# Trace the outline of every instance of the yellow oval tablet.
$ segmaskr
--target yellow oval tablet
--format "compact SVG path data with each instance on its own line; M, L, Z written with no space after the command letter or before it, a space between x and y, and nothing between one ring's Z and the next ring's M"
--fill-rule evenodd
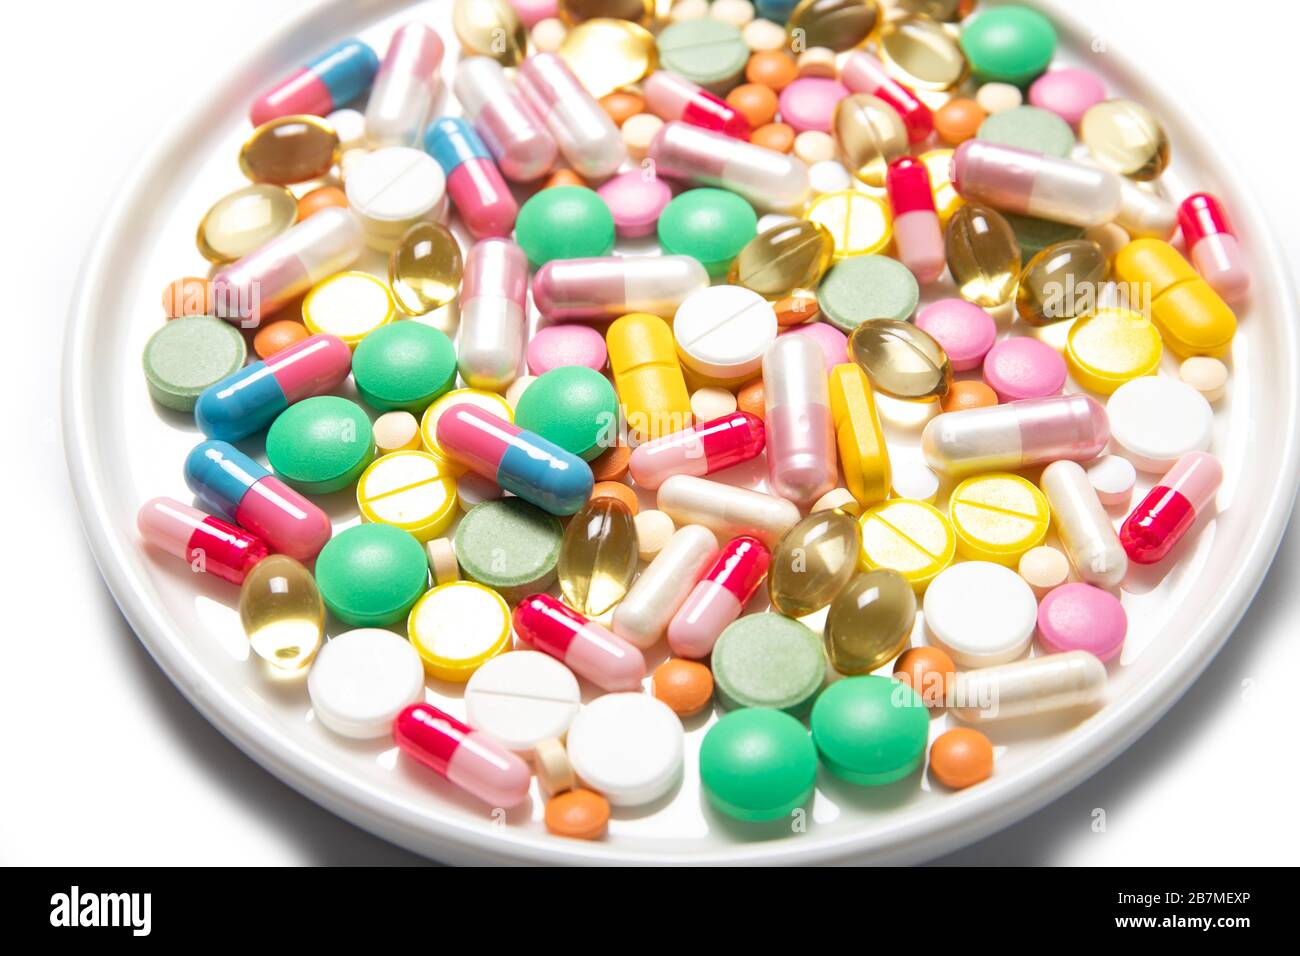
M452 521L456 510L456 484L443 461L423 451L398 451L377 458L363 473L357 482L357 502L364 521L394 525L406 531L422 542L429 541L443 532Z
M369 333L393 320L397 313L396 303L387 285L375 276L360 272L342 272L316 284L303 300L302 313L305 326L313 333L326 333L335 335L353 348Z
M510 421L514 422L514 409L505 398L495 393L469 388L462 388L446 393L426 409L422 417L420 430L421 438L425 451L446 465L447 473L454 476L464 474L467 469L458 463L451 461L437 442L436 433L438 420L446 409L456 404L467 403Z
M1034 484L1016 474L996 473L976 476L963 481L953 490L949 503L950 518L956 535L957 551L967 559L995 562L1015 569L1022 555L1043 542L1050 523L1050 509L1045 496Z
M925 166L929 175L935 206L942 225L946 227L948 220L955 211L965 205L965 200L957 191L951 179L951 161L954 150L950 149L937 149L923 153L918 157Z
M860 566L865 570L884 568L895 570L907 580L918 594L922 594L931 580L953 561L956 545L955 534L947 518L935 507L925 502L907 499L893 499L875 505L865 511L859 520L861 533Z
M508 649L511 641L510 610L504 599L492 589L473 582L457 581L438 586L426 592L412 608L407 622L409 638L419 654L429 676L464 684L479 666Z
M888 207L880 198L851 189L824 195L811 204L804 216L806 220L824 225L832 235L834 242L834 256L836 260L849 256L877 253L883 250L892 239L892 222Z
M1065 357L1072 376L1080 385L1096 393L1109 395L1126 382L1138 377L1154 374L1158 370L1163 348L1160 333L1151 321L1138 312L1124 308L1113 307L1100 310L1079 319L1071 325L1066 344Z

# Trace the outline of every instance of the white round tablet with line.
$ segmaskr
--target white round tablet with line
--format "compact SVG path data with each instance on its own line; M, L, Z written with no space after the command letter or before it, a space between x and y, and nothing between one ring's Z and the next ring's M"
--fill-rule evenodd
M680 781L682 773L684 732L680 719L665 703L645 693L614 693L599 697L583 708L569 729L567 749L574 770L587 786L601 793L615 806L636 806L650 803L669 792Z
M406 147L390 147L371 152L350 166L345 181L345 190L350 208L363 227L368 245L381 251L391 250L410 226L418 222L442 218L446 207L445 176L440 165L425 151Z
M410 642L385 629L365 628L348 631L329 640L316 656L307 678L307 689L316 719L331 731L350 738L366 739L383 737L391 733L393 721L407 705L424 700L424 668L417 652Z
M469 723L477 730L487 733L509 749L527 755L544 739L564 737L580 708L580 691L577 679L564 664L544 653L533 651L511 651L487 661L477 669L466 684L464 698Z
M728 382L745 380L759 372L763 355L776 338L778 325L773 306L758 293L738 286L720 285L696 291L679 306L674 319L673 330L679 353L684 363L695 373Z
M1185 382L1167 376L1144 376L1122 384L1109 398L1106 408L1113 440L1137 468L1149 472L1163 473L1179 458L1190 452L1207 450L1210 446L1213 432L1213 411L1203 395Z
M1008 662L1020 656L1029 646L1036 626L1037 602L1029 583L1017 573L1002 565L984 561L967 561L950 566L933 579L926 591L923 602L924 623L935 644L947 652L962 667L977 668Z

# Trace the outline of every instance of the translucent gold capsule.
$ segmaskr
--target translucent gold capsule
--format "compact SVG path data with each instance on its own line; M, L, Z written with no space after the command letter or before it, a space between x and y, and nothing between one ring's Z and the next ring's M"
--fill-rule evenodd
M942 225L946 226L953 213L966 202L956 190L951 177L951 161L954 149L934 149L921 154L918 158L926 167L929 176L936 209Z
M259 183L242 188L221 198L205 214L197 230L196 243L201 254L212 263L223 263L233 261L261 247L294 225L297 213L297 201L291 191L281 186Z
M317 116L293 115L272 120L256 128L242 146L239 155L239 166L244 175L253 182L286 185L301 183L327 175L338 158L340 148L337 133L329 123Z
M802 519L781 538L769 568L768 585L770 599L775 609L791 618L806 615L829 605L842 590L856 571L860 546L860 533L857 519L837 509L813 513Z
M1021 318L1035 326L1041 326L1076 317L1096 310L1108 270L1107 257L1098 243L1085 239L1075 239L1051 245L1030 259L1020 276L1016 297L1016 309Z
M890 319L871 319L860 324L850 336L849 351L853 360L868 377L876 391L896 398L915 401L935 401L946 395L952 383L953 375L949 358L935 339L912 323Z
M527 33L516 11L507 0L455 0L452 13L453 29L462 46L462 56L478 55L490 57L508 68L518 65L527 54Z
M888 72L905 85L924 91L946 91L959 84L967 75L968 63L957 41L941 24L922 17L907 17L884 25L880 31L879 46L882 61Z
M973 204L967 204L958 209L951 217L945 232L945 248L948 267L962 297L982 307L991 308L1007 302L1014 293L1021 269L1021 252L1015 233L1005 218L993 209Z
M907 131L898 112L874 95L858 93L845 98L836 107L832 123L833 137L842 163L860 181L870 186L882 188L885 184L885 173L890 162L907 154L909 146Z
M874 0L801 0L790 13L788 27L792 49L798 52L817 47L830 49L837 52L851 49L864 45L878 24L880 17L879 4Z
M889 16L894 17L914 15L924 17L937 22L954 23L959 22L972 12L976 4L976 0L893 0L889 5Z
M571 25L578 24L593 18L605 18L627 20L648 28L655 18L656 6L655 0L559 0L557 7L558 17L565 23Z
M598 616L609 610L625 596L637 569L639 559L638 540L631 512L622 501L609 497L591 499L571 520L563 536L557 569L560 586L566 604L588 617Z
M744 247L733 262L728 274L728 284L744 286L770 299L780 299L815 287L831 263L835 250L834 240L826 226L806 220L792 220L780 223L759 234Z
M916 598L912 587L902 575L890 569L876 569L855 577L831 604L824 630L824 643L832 666L842 674L864 674L872 672L895 658L907 647L916 617Z
M463 261L459 245L453 235L441 224L425 222L412 227L390 254L388 272L389 284L399 307L409 315L425 315L451 302L458 294L463 273Z
M241 621L253 652L279 670L294 671L303 669L314 657L323 637L324 607L316 584L310 572L299 562L285 555L275 554L260 561L247 576L241 587L239 607Z
M557 52L590 93L597 98L640 81L656 69L658 64L658 52L654 36L642 26L627 20L607 18L589 19L570 30Z
M1142 181L1154 179L1164 171L1170 160L1170 145L1164 129L1151 111L1141 104L1125 99L1112 99L1095 104L1084 113L1079 126L1080 137L1098 163L1120 174Z

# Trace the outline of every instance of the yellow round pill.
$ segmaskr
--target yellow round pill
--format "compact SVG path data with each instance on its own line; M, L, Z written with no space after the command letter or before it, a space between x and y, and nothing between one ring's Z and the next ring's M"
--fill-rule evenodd
M419 654L429 675L442 680L463 683L484 663L508 649L511 641L510 609L501 596L489 588L470 581L456 581L435 587L418 600L412 609L407 622L409 638Z
M463 388L446 393L428 407L422 417L420 429L422 443L425 451L447 465L447 472L454 476L463 475L467 469L458 463L450 460L437 441L436 434L438 420L445 411L453 405L467 403L510 421L514 422L514 410L508 401L499 394L477 389Z
M379 457L364 471L357 483L357 502L364 521L394 525L406 531L422 542L435 538L447 528L456 513L456 484L443 461L423 451L399 451Z
M396 303L387 285L375 276L360 272L343 272L317 283L302 301L302 313L305 326L313 333L326 333L336 335L351 347L355 347L366 335L394 319L397 313Z
M1067 337L1065 357L1072 375L1079 384L1093 392L1109 395L1126 382L1139 377L1153 374L1157 371L1162 353L1162 341L1158 330L1150 320L1138 312L1125 308L1114 307L1102 309L1073 322Z
M875 196L851 189L822 195L810 205L804 216L806 220L824 225L834 238L834 259L879 252L887 246L892 238L892 220L886 203Z
M946 227L947 222L953 213L965 204L965 200L957 191L951 179L951 161L954 151L950 149L936 149L923 153L918 157L925 166L929 175L934 202L942 225Z
M948 520L937 508L925 502L907 499L892 499L875 505L863 512L859 520L861 535L859 563L864 570L891 569L902 575L919 595L923 593L930 581L953 561L956 545L955 534Z
M1042 543L1050 523L1050 508L1044 495L1034 484L1016 474L994 473L967 478L954 489L949 499L949 513L957 541L957 552L967 559L995 562L1015 569L1026 552Z

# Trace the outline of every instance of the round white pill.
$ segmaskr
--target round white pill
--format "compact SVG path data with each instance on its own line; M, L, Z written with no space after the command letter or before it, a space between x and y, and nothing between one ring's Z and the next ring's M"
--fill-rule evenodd
M793 151L795 155L809 165L828 160L832 160L837 152L834 141L828 133L816 130L806 130L795 137Z
M1107 507L1123 506L1129 503L1136 481L1136 471L1132 463L1119 455L1106 455L1085 466L1085 473L1103 505Z
M1180 379L1200 392L1209 403L1216 403L1225 396L1230 372L1222 361L1208 356L1195 356L1187 358L1181 365L1179 371Z
M558 18L550 17L538 21L531 29L530 36L538 53L557 52L567 36L568 29Z
M1136 467L1144 471L1163 473L1181 456L1193 451L1207 450L1211 444L1213 428L1213 412L1205 398L1194 388L1184 382L1165 376L1145 376L1125 383L1112 394L1106 406L1112 438Z
M924 501L932 503L937 496L940 480L937 474L925 465L916 461L904 460L893 464L891 471L891 487L894 497Z
M621 126L621 137L631 160L638 162L644 158L650 144L664 124L661 118L649 113L639 113L627 119Z
M923 603L925 623L936 644L948 652L958 665L975 668L1004 663L1015 659L1030 645L1036 625L1037 601L1028 582L1011 569L991 562L967 561L950 566L935 577L926 591Z
M307 688L315 716L325 727L342 736L363 739L383 737L391 733L393 721L405 707L424 699L424 669L418 653L410 642L387 630L374 628L350 630L333 638L318 653L308 675Z
M544 792L554 795L576 787L576 777L563 742L554 737L537 743L532 755L534 767L540 785Z
M797 69L801 77L813 77L834 78L838 71L835 52L828 48L822 47L810 47L797 57Z
M1069 561L1065 554L1056 548L1045 546L1038 546L1027 551L1021 558L1018 565L1018 572L1030 586L1036 597L1040 599L1050 590L1066 582L1070 571Z
M357 147L365 145L366 138L364 117L362 113L353 109L341 109L331 113L324 118L335 130L338 136L341 152Z
M368 245L380 251L390 251L410 226L422 221L441 218L446 207L445 176L440 165L426 151L405 147L390 147L371 152L351 166L345 179L345 190L350 208L362 224Z
M815 193L824 194L845 190L851 188L851 179L849 173L843 165L832 159L814 162L809 169L809 180L811 188Z
M586 785L603 794L613 806L637 806L652 802L670 791L682 777L684 735L681 721L665 703L645 693L614 693L599 697L583 708L569 729L567 748L574 770Z
M775 51L783 48L787 38L786 32L782 26L772 21L765 19L753 19L742 28L742 37L751 51L756 52Z
M384 413L373 422L372 430L378 456L401 450L414 450L420 448L419 422L410 412L401 410Z
M694 372L729 382L747 380L759 371L764 353L777 338L777 319L772 305L759 294L740 286L720 285L694 292L679 307L674 318L673 331L681 358Z
M986 113L991 114L1016 108L1022 105L1023 97L1019 88L1010 84L999 82L990 82L981 86L976 93L976 102Z
M750 0L714 0L709 8L709 17L731 24L739 29L755 19L755 9Z
M677 22L707 17L709 13L709 5L708 0L678 0L672 5L669 17L672 22Z
M838 509L855 516L861 514L861 505L847 489L837 488L826 493L813 504L810 512L817 512Z
M544 653L533 651L512 651L488 660L475 671L466 684L464 698L469 724L477 730L487 733L509 749L527 755L544 739L564 737L580 708L580 689L576 678L566 666Z
M472 472L468 472L457 477L456 484L458 504L462 511L467 512L477 505L487 501L500 499L505 494L498 484L490 479Z

